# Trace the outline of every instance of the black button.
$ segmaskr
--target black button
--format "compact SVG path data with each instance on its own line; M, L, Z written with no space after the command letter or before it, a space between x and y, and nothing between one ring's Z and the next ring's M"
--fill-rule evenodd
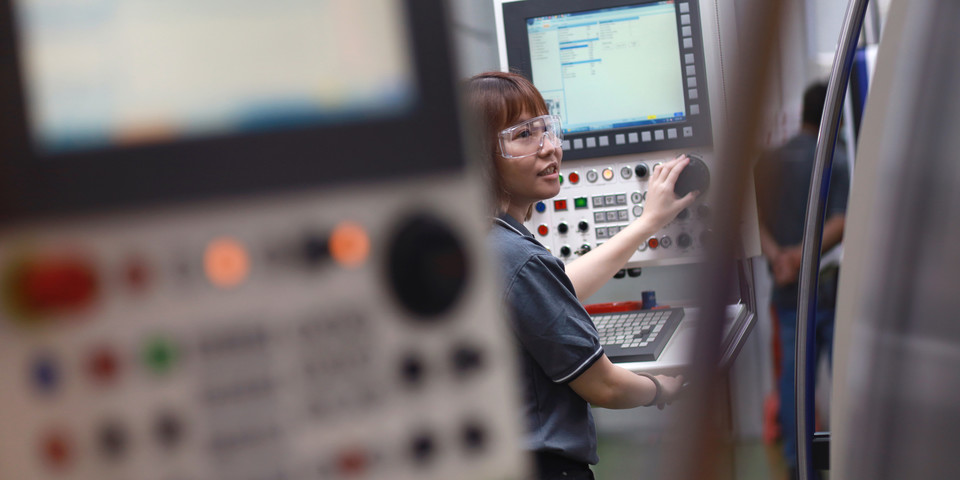
M484 358L482 352L477 348L472 346L462 345L454 350L452 357L452 362L455 370L458 374L465 375L482 368L484 364Z
M154 434L159 444L165 448L170 449L178 445L182 439L184 434L184 430L182 422L173 413L162 413L157 419L154 425Z
M627 269L627 273L629 277L634 278L640 277L642 273L642 269L638 267L634 268Z
M565 222L561 222L557 227L558 232L562 234L566 234L568 232L569 228L568 224Z
M586 232L589 228L589 226L588 222L581 220L578 224L578 230L582 232Z
M106 458L113 460L118 459L126 453L128 444L128 436L124 428L118 424L114 423L109 423L102 428L99 434L99 442L101 451Z
M475 452L481 450L486 446L488 434L485 428L481 424L471 422L464 426L462 434L462 439L464 447L467 451Z
M417 463L425 463L431 459L435 453L436 446L432 436L426 433L421 433L413 438L410 445L410 454Z
M569 246L563 245L560 249L560 253L562 257L566 257L570 256L571 252L571 250Z
M621 279L625 277L626 275L626 270L622 269L618 271L614 276L615 279Z
M681 233L677 239L677 243L679 247L684 248L688 248L692 243L692 238L689 234L685 233Z
M409 354L401 361L401 376L408 385L416 387L422 383L425 371L424 365L419 356L413 354Z
M689 209L684 208L677 216L677 218L681 220L685 220L690 217L690 213Z
M635 173L638 178L643 178L647 176L648 172L648 168L646 165L641 163L636 166L634 170Z

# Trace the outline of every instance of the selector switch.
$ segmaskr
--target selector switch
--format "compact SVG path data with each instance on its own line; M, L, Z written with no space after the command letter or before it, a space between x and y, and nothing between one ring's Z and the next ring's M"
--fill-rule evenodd
M400 303L423 320L430 320L449 309L461 296L470 276L470 267L463 243L446 223L429 214L415 214L400 223L392 237L388 250L387 271L388 281Z
M693 191L699 191L704 195L710 187L710 175L708 167L700 156L692 154L687 154L690 160L689 164L682 171L676 181L674 189L675 193L678 197L682 197Z

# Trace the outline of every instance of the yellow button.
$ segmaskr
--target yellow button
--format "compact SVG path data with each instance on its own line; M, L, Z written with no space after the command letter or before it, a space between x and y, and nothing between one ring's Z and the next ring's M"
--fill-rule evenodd
M610 168L605 168L602 172L602 176L604 180L611 181L614 177L614 171Z
M243 245L235 239L225 237L221 237L210 242L205 250L204 261L205 272L210 282L216 286L223 288L235 287L245 281L249 274L250 265L248 253Z

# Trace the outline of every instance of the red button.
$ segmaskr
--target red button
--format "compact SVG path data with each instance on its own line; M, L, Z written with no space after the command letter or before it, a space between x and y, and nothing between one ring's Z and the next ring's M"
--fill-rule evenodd
M555 200L554 202L554 206L556 211L566 211L568 207L567 206L567 201L565 200Z
M98 282L93 265L80 258L63 256L57 257L28 259L20 264L13 274L12 291L16 308L26 315L66 313L84 309L92 304L96 297Z
M649 238L647 242L648 246L652 249L658 248L659 244L659 240L656 238Z
M73 448L69 439L61 432L52 432L43 439L41 443L41 455L46 464L52 468L57 469L62 469L66 468L72 463L73 457Z
M569 181L573 184L575 184L579 182L580 178L579 179L579 174L575 172L571 172L568 177Z
M106 384L113 383L118 377L120 366L119 360L115 352L108 348L104 347L100 347L92 352L88 359L87 368L89 373L94 380L101 384Z
M541 224L538 228L538 233L542 236L546 236L549 232L549 228L545 225Z
M357 450L349 450L347 451L341 452L337 462L338 468L341 474L348 476L357 476L361 474L366 470L368 461L367 457L363 451Z

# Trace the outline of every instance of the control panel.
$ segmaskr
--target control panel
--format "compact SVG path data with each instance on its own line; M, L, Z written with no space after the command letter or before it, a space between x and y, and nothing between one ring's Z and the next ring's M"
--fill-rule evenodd
M369 189L326 189L321 192L30 226L0 231L0 426L0 479L80 479L135 478L144 480L409 479L524 479L529 466L521 452L513 365L514 352L496 305L489 262L479 261L485 229L476 207L483 199L480 189L458 176L440 181L411 180Z
M678 183L678 188L685 191L702 190L700 197L666 226L646 240L631 257L626 267L665 265L702 261L712 236L709 182L709 164L713 160L709 152L687 151L665 151L650 153L607 157L561 163L561 191L555 198L536 203L532 218L526 224L537 240L563 261L571 261L602 244L643 214L650 175L656 164L666 162L681 154L691 155L691 161Z

